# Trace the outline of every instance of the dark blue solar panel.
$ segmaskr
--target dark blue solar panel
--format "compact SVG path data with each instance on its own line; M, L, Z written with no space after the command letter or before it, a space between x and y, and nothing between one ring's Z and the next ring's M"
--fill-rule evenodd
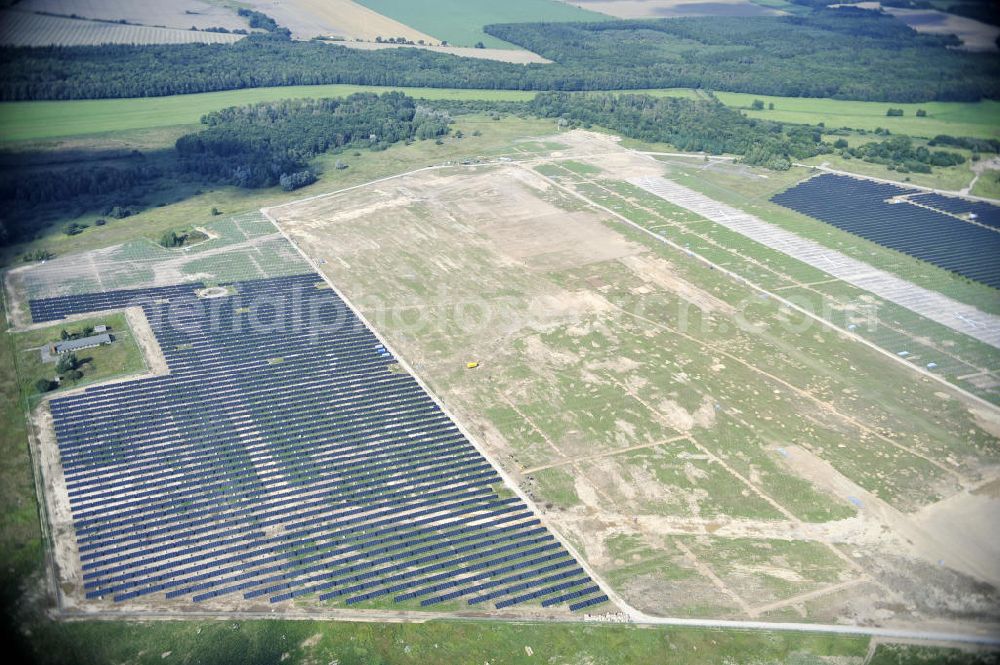
M964 210L969 206L946 197L931 198L914 190L845 176L824 174L808 180L773 197L772 201L887 247L996 288L1000 285L1000 232L938 211L948 207ZM910 203L909 199L935 206L939 209L930 209ZM992 220L996 212L984 210L985 217Z
M414 598L479 583L482 590L505 586L529 593L580 572L568 554L517 497L500 499L493 488L501 478L411 376L390 370L396 359L331 290L314 288L320 278L311 274L232 284L233 296L203 300L196 297L197 284L61 297L30 302L33 318L39 321L110 308L141 305L167 361L169 375L91 387L78 394L53 398L51 405L76 530L87 597L129 600L152 594L202 601L232 593L280 602L315 593L320 599L354 603L384 597Z

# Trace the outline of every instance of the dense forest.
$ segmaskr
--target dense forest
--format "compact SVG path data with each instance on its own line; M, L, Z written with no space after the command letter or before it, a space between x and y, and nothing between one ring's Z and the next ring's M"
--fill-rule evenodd
M207 129L180 138L176 143L181 168L186 172L245 188L269 187L279 184L289 190L315 181L308 167L311 159L320 154L349 147L380 150L400 141L435 138L448 133L448 116L424 107L419 107L413 99L399 92L391 92L383 94L358 93L343 99L291 100L230 108L209 114L202 119Z
M932 150L922 146L914 146L911 138L907 136L894 136L884 141L867 143L853 148L843 148L843 155L885 165L891 170L902 172L915 172L930 173L933 166L947 167L965 163L965 157L952 151Z
M537 94L531 102L440 101L420 103L398 91L381 94L359 93L342 99L289 100L229 108L203 116L203 129L179 138L173 150L93 156L89 163L82 155L55 167L44 162L24 170L18 165L32 162L30 156L7 154L0 162L0 246L31 239L46 221L67 220L92 212L110 218L124 218L148 207L199 193L207 184L257 188L278 186L288 191L313 183L317 178L312 161L320 154L385 149L396 143L438 138L448 134L452 116L467 113L501 114L513 113L565 120L566 126L600 126L643 141L668 143L682 150L739 155L742 162L778 170L790 168L792 162L837 150L843 156L884 164L897 171L929 171L932 167L959 164L965 160L959 153L916 146L907 136L895 136L851 148L843 137L832 144L823 141L825 127L787 124L747 117L708 96L700 100L632 94L546 92ZM939 135L931 146L952 146L980 152L997 152L1000 142L992 139L971 139ZM82 232L83 225L69 224L66 233ZM335 168L349 168L350 157L345 157Z
M823 142L820 128L798 125L785 126L768 121L751 119L713 99L698 100L630 94L618 95L603 93L540 93L529 106L533 113L543 117L559 117L578 124L603 126L629 137L649 142L664 142L686 151L703 151L715 154L728 153L742 156L744 162L776 169L788 169L793 159L802 159L830 151L831 147Z
M25 170L17 167L18 161L30 161L30 157L10 156L11 167L0 170L0 202L4 203L0 221L0 247L33 238L42 224L52 219L71 219L90 212L113 218L127 217L169 196L189 196L209 184L256 188L278 186L291 191L317 180L309 162L320 153L362 149L381 150L397 142L440 137L449 131L450 116L447 112L418 105L413 99L395 91L379 95L364 92L341 99L294 100L233 107L203 117L204 130L178 138L175 149L148 155L135 153L110 160L98 153L88 162L79 154L72 162ZM65 232L77 233L85 227L70 223Z
M467 58L409 48L363 51L324 43L291 41L282 30L250 36L232 45L185 44L181 45L20 48L0 48L0 100L65 99L155 96L253 87L335 83L492 89L555 90L604 90L687 87L788 96L811 96L883 101L972 100L1000 97L1000 63L994 54L950 50L954 37L919 35L894 18L874 12L848 8L816 11L807 16L736 18L707 17L584 23L511 24L487 26L485 31L548 57L555 63L525 65Z
M725 17L614 21L601 23L511 24L487 26L484 31L589 74L578 86L603 89L653 87L647 83L659 80L663 85L776 95L894 101L955 100L970 101L1000 95L1000 61L991 53L970 53L947 48L958 43L954 36L918 34L892 16L866 10L844 8L818 10L806 16L760 17Z

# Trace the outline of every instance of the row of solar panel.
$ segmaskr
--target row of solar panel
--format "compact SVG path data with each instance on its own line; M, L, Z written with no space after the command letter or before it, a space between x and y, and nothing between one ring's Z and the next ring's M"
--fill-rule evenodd
M488 486L500 479L411 377L385 372L393 357L357 319L342 326L346 307L332 291L315 289L316 276L236 285L238 294L210 307L198 307L190 286L185 293L144 293L144 310L168 360L172 375L101 388L53 405L77 513L88 593L124 599L160 592L206 598L227 593L277 593L281 584L291 596L313 593L359 602L358 594L384 595L415 587L440 590L470 574L469 567L487 565L481 572L535 563L539 555L567 558L566 554L516 497L498 504ZM323 344L307 344L318 337L315 328L274 335L262 327L246 326L238 339L226 334L227 326L241 327L255 310L255 296L284 295L291 284L303 287L300 302L318 312L305 326L340 324ZM260 306L278 317L294 312L288 299ZM543 572L518 582L529 586L549 583ZM435 502L434 494L468 503L464 508ZM65 312L81 305L71 299L57 304ZM283 360L273 364L262 361L262 355Z
M773 197L772 201L877 243L994 287L1000 288L1000 264L994 258L1000 254L1000 233L936 211L904 203L887 203L887 199L915 192L900 187L830 174L824 174L808 180Z

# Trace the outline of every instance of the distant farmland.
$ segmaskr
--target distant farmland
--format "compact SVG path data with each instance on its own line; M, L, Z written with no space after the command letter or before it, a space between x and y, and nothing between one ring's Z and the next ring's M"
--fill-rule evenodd
M482 30L483 26L491 23L528 22L596 21L607 20L608 16L551 0L508 0L502 3L489 0L434 0L430 2L417 3L401 0L358 0L360 4L395 20L455 45L470 46L481 41L486 47L505 48L516 48L509 43L486 34Z
M181 29L219 27L230 29L249 29L248 22L231 8L210 4L204 0L132 0L20 0L15 4L18 10L31 13L46 13L69 17L74 15L84 19L111 21L125 21L130 24Z
M0 45L15 46L75 46L109 44L135 44L139 45L200 42L205 43L231 43L241 39L242 35L100 22L28 13L14 10L0 11Z

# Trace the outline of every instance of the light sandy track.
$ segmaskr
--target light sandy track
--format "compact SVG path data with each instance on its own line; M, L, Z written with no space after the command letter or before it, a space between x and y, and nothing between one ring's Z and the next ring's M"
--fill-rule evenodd
M620 455L629 452L649 448L653 448L677 442L686 440L690 441L690 437L686 435L682 435L658 441L620 448L601 453L562 460L530 468L524 469L522 473L529 474L548 469L578 463L576 462L590 461ZM542 434L536 426L534 429Z
M689 188L661 177L644 176L628 180L633 184L665 200L695 213L768 247L804 262L859 288L863 289L956 331L1000 349L1000 317L985 313L974 307L960 303L939 293L923 288L762 220L754 216L710 198Z

